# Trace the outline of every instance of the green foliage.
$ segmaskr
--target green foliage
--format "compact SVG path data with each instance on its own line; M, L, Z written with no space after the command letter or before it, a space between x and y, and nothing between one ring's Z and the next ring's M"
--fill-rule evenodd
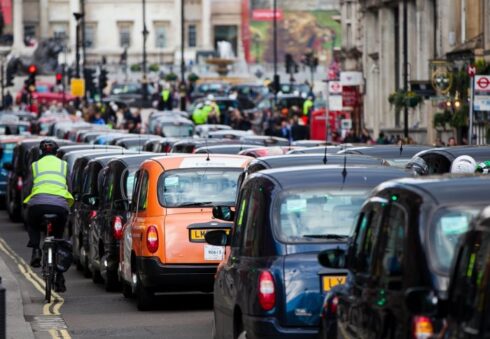
M414 108L420 104L424 99L413 91L406 93L402 90L399 90L389 95L388 100L393 107L394 105L395 111L397 114L405 107Z
M165 75L165 81L176 81L178 78L176 74L174 73L169 73Z
M132 64L130 67L131 72L140 72L142 69L141 64L137 63L136 64Z
M187 78L189 82L195 82L199 80L199 76L198 75L194 73L190 73Z
M159 72L160 70L160 66L157 64L151 64L149 67L149 71L152 72Z

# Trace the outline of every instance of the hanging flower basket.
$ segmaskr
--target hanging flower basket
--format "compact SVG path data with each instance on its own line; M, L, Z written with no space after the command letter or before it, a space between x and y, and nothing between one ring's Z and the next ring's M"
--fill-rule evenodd
M389 95L388 100L392 106L394 106L396 111L400 111L406 107L410 108L414 108L423 102L423 98L414 92L411 91L407 93L401 90L399 90Z

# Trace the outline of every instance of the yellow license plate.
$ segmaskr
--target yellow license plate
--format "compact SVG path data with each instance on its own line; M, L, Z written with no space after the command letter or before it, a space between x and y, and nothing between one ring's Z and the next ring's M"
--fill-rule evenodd
M344 284L346 281L346 276L322 276L322 279L323 291L326 292L330 291L332 288L338 285Z
M190 240L194 242L205 242L205 234L212 229L191 229L190 232ZM226 234L230 235L230 230L228 229L226 229Z

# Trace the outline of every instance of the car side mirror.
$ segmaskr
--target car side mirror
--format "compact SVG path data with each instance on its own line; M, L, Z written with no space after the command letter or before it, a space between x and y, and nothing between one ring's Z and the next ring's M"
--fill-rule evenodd
M97 206L99 201L98 197L90 195L91 194L86 194L82 196L82 201L83 203L92 207L93 207Z
M216 246L229 246L230 244L230 238L225 230L212 230L205 233L205 240L208 244Z
M427 315L429 316L437 314L439 301L433 290L429 288L425 287L416 287L408 289L405 293L405 303L408 309L412 314L423 315Z
M118 199L114 201L114 205L115 209L120 210L128 211L130 208L130 203L128 199Z
M225 221L232 221L234 220L235 212L231 210L231 208L227 206L214 206L212 212L214 218L217 219Z
M11 163L4 163L3 165L3 169L7 170L8 171L13 171L13 164Z
M346 251L337 247L336 249L331 249L322 251L318 255L318 260L321 265L327 268L343 269L347 268L346 261Z

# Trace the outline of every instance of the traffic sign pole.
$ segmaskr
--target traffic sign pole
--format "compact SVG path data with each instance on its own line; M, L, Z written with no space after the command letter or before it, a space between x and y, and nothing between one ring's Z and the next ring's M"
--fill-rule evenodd
M470 80L470 94L471 98L470 100L469 117L469 122L468 141L469 145L473 145L473 118L474 98L474 89L475 77L471 75Z

